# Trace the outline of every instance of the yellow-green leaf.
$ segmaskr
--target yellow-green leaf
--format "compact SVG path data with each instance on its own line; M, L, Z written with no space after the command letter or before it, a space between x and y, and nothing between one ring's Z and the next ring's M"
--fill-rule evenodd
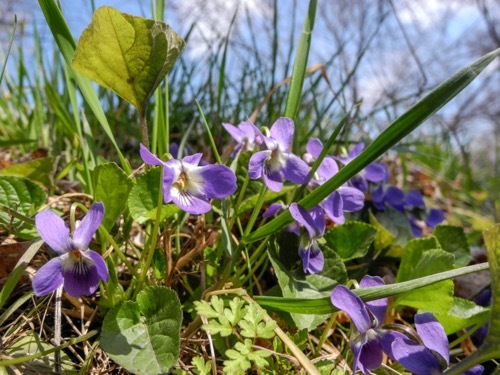
M172 66L184 47L185 43L183 39L171 29L169 25L160 21L134 16L120 12L112 7L106 6L98 9L94 14L91 23L83 33L77 45L72 64L73 68L105 87L110 89L129 102L140 111L144 110L151 96Z

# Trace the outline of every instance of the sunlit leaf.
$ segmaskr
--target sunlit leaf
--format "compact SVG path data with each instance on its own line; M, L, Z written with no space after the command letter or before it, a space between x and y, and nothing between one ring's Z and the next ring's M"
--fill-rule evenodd
M103 86L110 89L132 104L140 111L144 110L149 99L172 66L184 47L185 43L168 25L160 21L125 14L109 6L99 8L95 13L91 23L83 33L78 43L72 63L72 67Z
M342 225L337 226L325 233L324 237L329 247L331 247L344 261L356 258L363 257L367 252L374 239L377 230L374 226L360 222L348 222Z

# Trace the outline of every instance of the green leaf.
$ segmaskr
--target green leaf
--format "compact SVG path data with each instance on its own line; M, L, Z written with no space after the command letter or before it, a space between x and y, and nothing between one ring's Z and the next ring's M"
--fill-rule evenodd
M382 228L392 235L394 239L390 244L389 249L381 249L386 251L385 255L391 257L400 257L402 254L402 250L409 240L413 239L409 222L407 218L403 213L391 208L388 208L384 211L376 214L376 220Z
M167 373L175 364L178 358L180 349L180 328L182 321L182 311L179 299L174 291L165 287L150 287L141 291L137 296L137 302L128 301L109 311L104 320L100 342L101 346L112 359L129 371L135 373L144 373L145 369L150 373Z
M396 282L411 280L411 276L413 273L418 262L422 256L424 251L441 248L439 243L435 237L432 236L427 238L420 238L414 239L408 242L405 248L404 255L401 260L397 275Z
M244 343L238 342L234 345L234 349L228 349L225 354L229 359L224 361L224 373L229 374L245 374L245 371L251 368L251 362L254 362L257 367L264 367L270 364L268 362L265 358L271 355L271 351L259 350L252 350L252 341L249 339L245 339Z
M243 302L240 298L235 297L230 305L230 309L225 308L223 300L216 296L212 296L210 302L204 301L195 301L194 303L197 314L205 317L209 319L208 323L203 325L203 328L213 334L219 334L223 337L230 336L233 332L233 328L244 315L247 309L241 309Z
M133 219L139 223L143 224L150 220L156 219L156 213L158 201L158 194L163 194L160 190L160 173L161 169L159 167L149 168L149 170L136 179L136 183L131 190L129 196L127 203L129 208L130 213ZM162 206L161 221L172 216L180 211L178 207L172 204Z
M234 327L242 319L247 315L247 308L244 309L245 301L240 298L236 297L229 302L230 309L224 308L224 315Z
M342 225L336 226L332 229L327 231L324 235L327 245L333 249L344 261L357 258L362 257L366 254L378 230L374 226L360 222L348 222Z
M466 237L463 228L449 225L439 225L434 229L433 234L438 240L444 250L454 255L455 259L454 264L456 267L460 267L468 265L470 261L470 248Z
M393 146L409 134L435 113L472 82L496 57L500 52L500 48L485 55L472 64L462 69L433 90L424 98L417 103L395 121L371 144L358 156L331 178L297 203L308 210L320 203L325 198ZM260 227L254 232L244 238L244 242L253 242L278 232L287 225L293 221L290 212L286 211L271 221Z
M446 313L452 306L454 285L452 280L446 280L430 286L415 290L396 297L394 303L397 306L409 306L433 312L442 312ZM416 265L410 273L400 277L400 281L412 280L452 269L454 256L440 249L432 249L423 251L417 261ZM405 256L412 251L408 248L405 248ZM414 250L419 252L421 250Z
M274 337L275 335L274 329L276 329L277 325L275 321L271 320L267 322L264 321L264 317L267 313L257 304L250 304L247 309L245 316L244 314L243 320L239 321L238 325L242 328L241 333L242 336L252 338L264 338L269 339Z
M191 364L194 366L193 371L196 375L210 375L211 373L211 363L209 362L205 362L205 358L198 356L197 357L193 357L192 360Z
M160 21L125 14L109 6L105 6L98 9L94 14L91 23L83 33L77 45L72 64L73 69L87 76L101 85L113 91L133 105L141 112L145 109L151 96L172 66L184 47L185 43L168 25Z
M377 229L377 232L374 239L374 247L376 252L379 253L387 249L393 244L395 240L395 236L388 231L383 225L379 223L375 215L370 211L369 214L369 223Z
M94 199L103 203L105 207L105 214L103 222L104 227L109 231L115 223L118 217L123 211L125 208L124 203L127 199L134 183L116 163L107 163L96 166L93 172L94 194Z
M1 170L0 171L0 175L8 175L15 176L24 177L48 187L52 187L52 182L51 177L54 167L54 159L50 157L45 158L41 158L29 161L24 163L14 164Z
M154 275L157 280L164 280L167 275L167 264L164 250L159 248L155 248L153 256L152 265Z
M439 312L434 314L444 328L447 335L449 335L472 326L477 325L481 326L486 323L490 312L489 308L487 308L477 305L471 301L455 297L454 297L450 310L445 313Z
M0 176L0 204L10 208L19 213L26 216L31 216L45 203L46 195L43 189L37 184L27 178L12 176ZM15 226L19 225L20 221L21 220L15 219L11 222L11 217L7 213L0 211L0 223L7 224L11 224Z

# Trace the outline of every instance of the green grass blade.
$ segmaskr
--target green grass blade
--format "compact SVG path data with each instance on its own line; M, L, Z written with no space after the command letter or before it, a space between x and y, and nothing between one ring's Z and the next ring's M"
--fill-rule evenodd
M7 64L8 59L10 55L11 49L13 42L16 30L17 24L17 15L14 16L14 21L13 30L10 38L6 56L5 59L5 61L2 67L2 69L0 75L0 84L1 84L5 71Z
M311 42L312 32L314 26L317 4L317 0L310 0L308 10L303 27L301 38L298 47L294 63L293 71L291 80L290 89L287 100L285 112L285 116L295 120L298 112L300 101L305 75Z
M435 274L408 281L375 287L354 289L353 292L366 302L388 297L412 291L419 288L434 284L441 281L472 273L481 271L489 268L488 262L474 265ZM255 296L256 301L263 307L292 313L311 314L329 314L338 310L332 305L329 297L312 299L296 298L289 298L262 296Z
M499 55L500 48L485 55L475 62L461 70L430 92L427 96L413 106L404 114L396 120L371 144L356 158L343 168L338 173L299 202L297 203L305 208L310 209L318 204L330 194L405 137L441 108L466 87ZM294 220L287 211L258 229L253 233L243 239L247 243L261 239L278 231Z

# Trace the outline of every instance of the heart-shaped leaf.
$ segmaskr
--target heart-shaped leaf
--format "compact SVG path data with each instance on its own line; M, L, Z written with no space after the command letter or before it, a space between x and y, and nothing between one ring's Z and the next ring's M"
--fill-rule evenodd
M365 256L377 232L377 228L368 224L360 222L348 222L343 225L336 226L325 233L324 237L328 246L335 250L336 252L344 261Z
M136 302L128 301L109 311L104 320L100 343L102 347L112 359L129 371L138 374L146 372L150 374L167 373L176 362L178 358L180 349L180 328L182 320L182 311L179 299L174 291L165 287L151 287L143 290L138 294Z
M109 6L105 6L98 9L94 14L91 23L83 33L77 45L72 64L73 69L87 76L101 85L113 91L136 107L141 113L145 108L151 96L172 66L184 47L185 41L166 24L160 21L125 14Z

